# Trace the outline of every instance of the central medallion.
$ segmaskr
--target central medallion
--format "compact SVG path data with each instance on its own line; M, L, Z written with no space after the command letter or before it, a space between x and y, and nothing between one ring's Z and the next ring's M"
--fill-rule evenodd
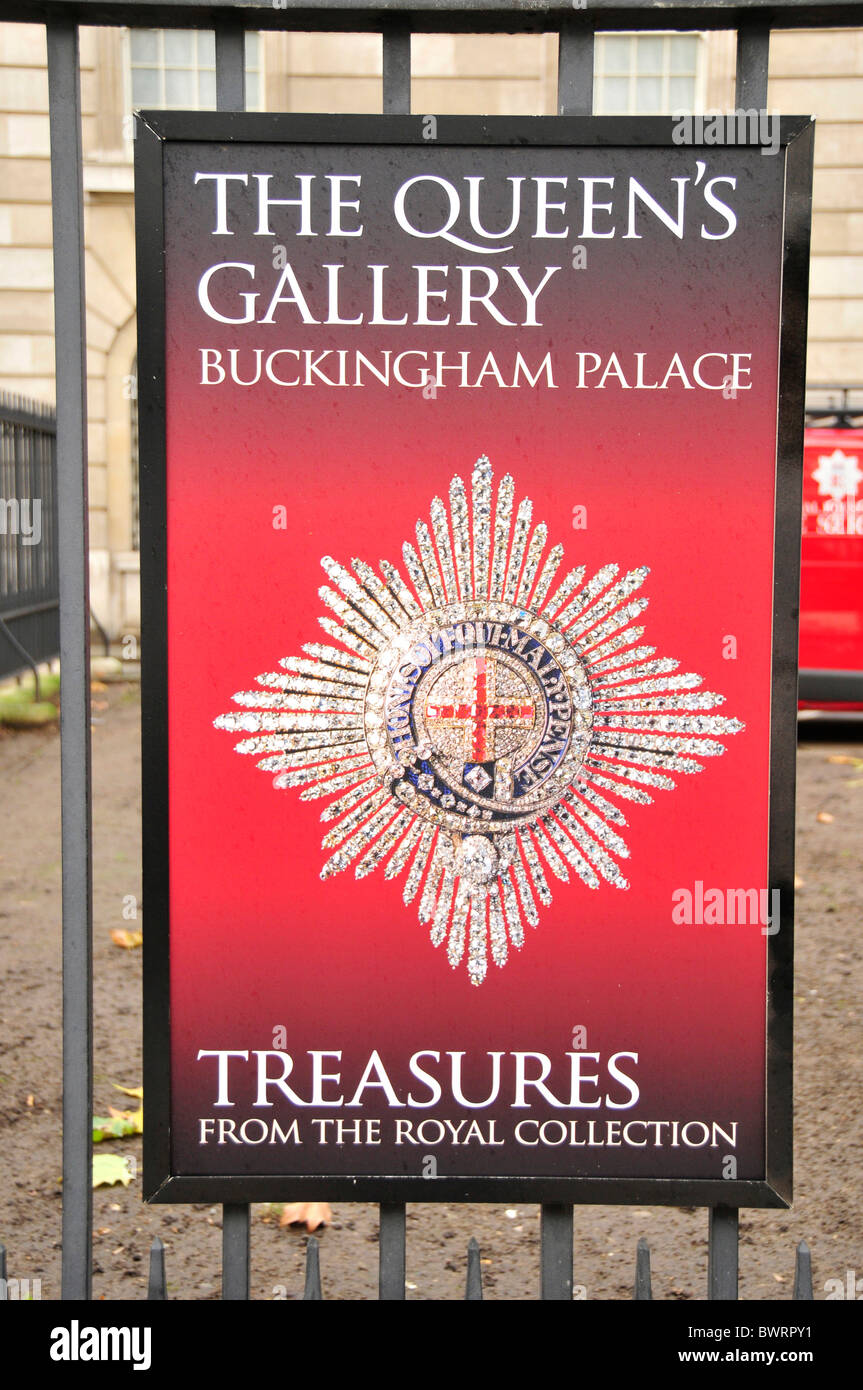
M530 688L513 663L500 656L475 656L456 661L450 668L435 675L420 713L426 729L433 730L443 752L452 760L473 764L472 769L464 779L478 791L488 785L492 780L478 765L490 761L497 766L514 754L528 741L537 723L539 692Z
M589 686L582 661L560 633L528 611L500 602L449 605L426 614L382 652L369 681L365 728L378 770L391 781L393 792L427 820L464 834L510 832L554 804L561 788L575 777L587 750L591 726Z

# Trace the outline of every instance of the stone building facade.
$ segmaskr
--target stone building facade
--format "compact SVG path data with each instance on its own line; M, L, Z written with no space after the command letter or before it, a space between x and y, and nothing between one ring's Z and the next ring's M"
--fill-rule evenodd
M179 31L84 28L81 35L86 253L91 579L92 609L114 638L136 631L139 624L137 504L136 339L131 110L136 105L213 106L212 36ZM811 383L863 381L863 30L776 32L771 36L769 110L817 115L808 377ZM0 388L50 403L54 398L53 286L47 66L44 28L39 25L5 24L0 26ZM553 114L556 100L557 41L554 35L521 36L421 35L413 37L413 111L434 113ZM597 39L595 103L598 113L644 114L683 109L734 109L735 37L720 32L694 35L608 35ZM249 104L266 110L358 112L381 110L381 43L380 36L268 33L252 36L247 53Z

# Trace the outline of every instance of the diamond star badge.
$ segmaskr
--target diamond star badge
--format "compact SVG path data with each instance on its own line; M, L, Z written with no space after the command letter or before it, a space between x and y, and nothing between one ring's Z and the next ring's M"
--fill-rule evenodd
M351 869L358 880L381 867L387 880L403 876L403 902L418 900L418 916L454 968L466 961L469 979L479 986L492 963L501 968L552 899L549 879L567 882L573 872L588 889L629 887L617 861L629 858L622 803L651 803L653 790L673 790L676 776L703 771L700 760L725 752L717 737L742 731L741 721L714 713L725 697L702 689L703 678L641 644L646 566L623 573L611 562L586 579L583 566L563 571L564 546L547 547L548 531L526 497L515 506L515 481L507 474L494 491L491 465L484 455L475 464L469 488L454 476L447 501L432 499L429 521L416 521L416 542L403 545L403 570L382 559L378 572L360 558L347 567L327 556L321 562L330 583L318 591L330 614L318 618L330 642L304 645L304 656L282 658L279 670L256 676L257 689L233 695L237 709L216 719L216 728L244 735L235 751L255 757L279 789L298 789L301 800L325 799L322 880Z

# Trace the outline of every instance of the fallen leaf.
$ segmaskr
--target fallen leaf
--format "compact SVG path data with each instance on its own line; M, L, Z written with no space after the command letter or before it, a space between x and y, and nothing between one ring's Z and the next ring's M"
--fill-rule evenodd
M805 884L806 880L796 874L794 880L794 885L795 889L802 888Z
M113 1088L142 1102L137 1110L126 1109L120 1110L112 1106L108 1107L109 1117L93 1117L93 1142L97 1143L107 1139L139 1134L143 1132L143 1087L128 1088L112 1082Z
M143 1133L143 1104L136 1110L119 1110L109 1106L109 1112L111 1116L120 1119L132 1126L132 1133Z
M863 758L846 755L832 755L827 758L828 763L842 765L850 765L856 768L863 768Z
M779 1283L786 1283L786 1276L778 1273L774 1273L773 1276L774 1280Z
M850 788L855 787L863 786L863 779L855 778L850 779L845 779L844 785Z
M35 1103L35 1098L33 1094L28 1094L26 1098L26 1103L27 1107L32 1108Z
M818 822L827 824L833 822L835 818L831 813L821 811L817 814L816 819Z
M92 1187L113 1185L119 1182L126 1186L132 1182L133 1176L126 1157L115 1154L100 1154L94 1156L92 1162Z
M116 928L110 931L110 937L113 943L117 946L126 949L133 949L141 946L143 941L143 932Z
M91 686L90 684L91 691L102 692L107 690L107 684L95 679L91 680Z
M140 1112L140 1123L138 1116L128 1112L121 1112L109 1107L110 1111L110 1117L93 1116L93 1142L98 1143L108 1139L126 1137L142 1132L143 1126L142 1112Z
M284 1204L279 1222L280 1227L303 1223L310 1234L320 1226L332 1223L332 1211L327 1203L311 1202L313 1203L290 1203Z

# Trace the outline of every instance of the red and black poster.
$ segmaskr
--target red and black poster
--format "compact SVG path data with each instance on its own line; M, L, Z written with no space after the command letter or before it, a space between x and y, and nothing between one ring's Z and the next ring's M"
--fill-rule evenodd
M789 119L778 146L679 144L673 122L145 115L138 144L143 506L148 1194L158 1200L243 1200L300 1193L378 1198L492 1197L505 1191L543 1199L781 1204L789 1199L793 770L810 122Z

